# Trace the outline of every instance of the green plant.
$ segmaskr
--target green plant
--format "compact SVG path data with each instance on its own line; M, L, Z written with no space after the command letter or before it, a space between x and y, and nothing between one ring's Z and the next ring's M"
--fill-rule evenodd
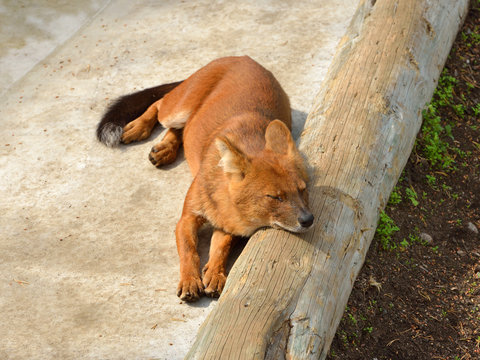
M406 188L405 190L407 198L411 201L414 206L416 206L419 204L418 200L418 196L416 192L413 188L414 187L409 187L411 188Z
M472 39L472 41L474 44L475 45L480 44L480 34L476 25L473 31L469 34Z
M395 244L392 240L392 235L396 232L400 230L398 226L396 226L393 220L383 211L380 214L379 223L377 227L376 233L380 238L380 242L384 250L389 250L397 248Z
M410 245L408 241L404 238L400 243L401 247L404 248L408 247Z
M423 112L423 117L422 134L418 143L423 154L433 167L438 167L445 170L454 170L453 164L455 160L449 151L451 146L443 139L447 136L453 139L452 126L448 124L443 125L442 120L439 115L438 110L443 107L449 107L453 109L458 116L463 117L465 113L465 108L463 104L453 104L454 87L458 84L458 80L451 76L447 75L446 70L443 71L431 102Z
M429 185L434 189L436 190L436 184L437 180L435 176L431 175L428 175L427 173L426 177L428 185Z
M454 104L456 105L451 105L456 114L462 118L464 117L465 111L465 106L464 108L463 104ZM451 134L451 131L450 132Z
M441 123L441 118L437 114L437 108L431 103L423 113L423 120L421 142L420 146L421 146L423 154L432 166L438 166L443 169L448 169L454 160L448 152L449 146L447 142L443 141L441 137L445 132L445 130Z
M472 111L473 111L475 116L478 117L480 114L480 103L478 103L474 106L472 106Z
M451 76L447 75L447 69L444 69L440 78L439 79L438 85L434 93L434 95L437 99L438 106L446 106L452 104L454 89L455 85L457 85L458 81L457 79Z
M424 243L417 234L409 234L407 238L402 239L401 243L400 244L402 248L405 248L416 243ZM418 229L414 230L418 232Z
M452 188L452 187L444 183L442 185L442 189L447 192L451 190Z
M388 203L388 205L393 206L398 204L402 201L402 197L399 191L399 190L398 186L395 186L390 196Z
M371 334L373 330L373 327L371 326L369 327L365 327L363 330L369 334Z
M348 337L347 333L343 330L341 330L340 335L343 343L345 347L348 347L348 342L349 344Z

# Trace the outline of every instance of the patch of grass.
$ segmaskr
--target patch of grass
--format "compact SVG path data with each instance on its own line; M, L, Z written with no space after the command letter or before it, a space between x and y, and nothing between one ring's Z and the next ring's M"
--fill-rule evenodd
M431 102L423 112L423 117L422 134L417 144L420 148L425 158L427 159L431 166L445 170L454 170L454 165L455 160L450 152L451 148L449 144L445 139L447 136L453 139L452 128L450 124L443 125L442 119L439 115L439 109L445 107L450 107L459 116L463 118L465 112L465 108L463 104L454 104L453 99L454 89L458 82L454 77L447 75L446 71L444 70L438 84Z
M440 78L439 79L438 85L433 96L437 99L436 103L440 106L446 106L452 103L453 99L454 87L458 82L456 78L452 76L448 75L447 69L444 69Z
M442 139L442 135L446 133L445 129L442 125L440 116L437 115L437 108L433 105L431 103L423 113L424 122L422 128L421 148L424 156L434 168L436 166L442 169L449 169L454 161L453 157L448 153L449 144Z
M479 31L478 26L475 26L473 30L473 31L464 32L463 31L461 35L463 40L468 48L480 44L480 35Z

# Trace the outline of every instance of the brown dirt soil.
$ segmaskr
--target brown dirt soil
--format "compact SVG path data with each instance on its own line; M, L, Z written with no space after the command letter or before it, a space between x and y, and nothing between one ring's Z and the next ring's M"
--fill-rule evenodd
M329 359L480 359L480 234L480 123L480 0L472 0L469 15L455 42L442 75L454 83L451 101L437 108L443 130L442 140L449 144L446 156L454 161L449 167L441 162L432 165L425 154L427 132L423 129L396 188L397 198L392 198L385 212L400 230L392 232L391 238L383 241L378 231L372 243L364 265L356 281L346 309L331 347ZM432 102L440 100L438 92Z

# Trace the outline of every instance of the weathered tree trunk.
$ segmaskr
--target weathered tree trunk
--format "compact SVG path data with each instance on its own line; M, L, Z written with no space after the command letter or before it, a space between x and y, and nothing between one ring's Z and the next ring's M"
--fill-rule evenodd
M300 141L300 147L313 167L310 189L311 208L316 218L315 230L301 236L275 230L261 231L251 238L229 275L227 285L217 305L200 329L195 342L188 355L187 359L316 359L325 357L342 315L355 279L362 265L376 227L379 213L383 208L408 158L421 123L421 111L431 96L458 29L467 13L468 0L366 0L361 2L347 33L343 39L323 87L316 99Z

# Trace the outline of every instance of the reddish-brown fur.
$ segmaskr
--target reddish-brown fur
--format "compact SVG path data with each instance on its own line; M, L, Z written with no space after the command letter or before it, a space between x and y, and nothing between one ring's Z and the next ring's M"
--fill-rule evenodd
M180 280L177 291L180 298L189 301L196 300L204 292L210 296L218 296L224 287L226 276L225 266L233 236L248 236L261 227L272 226L295 232L303 232L312 226L313 217L308 209L307 176L302 159L296 148L290 133L291 113L288 97L271 73L248 57L228 57L216 60L199 70L151 105L142 115L125 126L121 140L125 143L146 139L157 121L168 129L164 139L152 148L149 157L153 165L160 166L174 161L179 147L183 141L186 158L194 178L185 200L182 216L176 227L176 239L180 262ZM203 282L200 270L200 263L197 251L197 230L206 222L211 223L214 228L210 250L210 258L203 270Z

